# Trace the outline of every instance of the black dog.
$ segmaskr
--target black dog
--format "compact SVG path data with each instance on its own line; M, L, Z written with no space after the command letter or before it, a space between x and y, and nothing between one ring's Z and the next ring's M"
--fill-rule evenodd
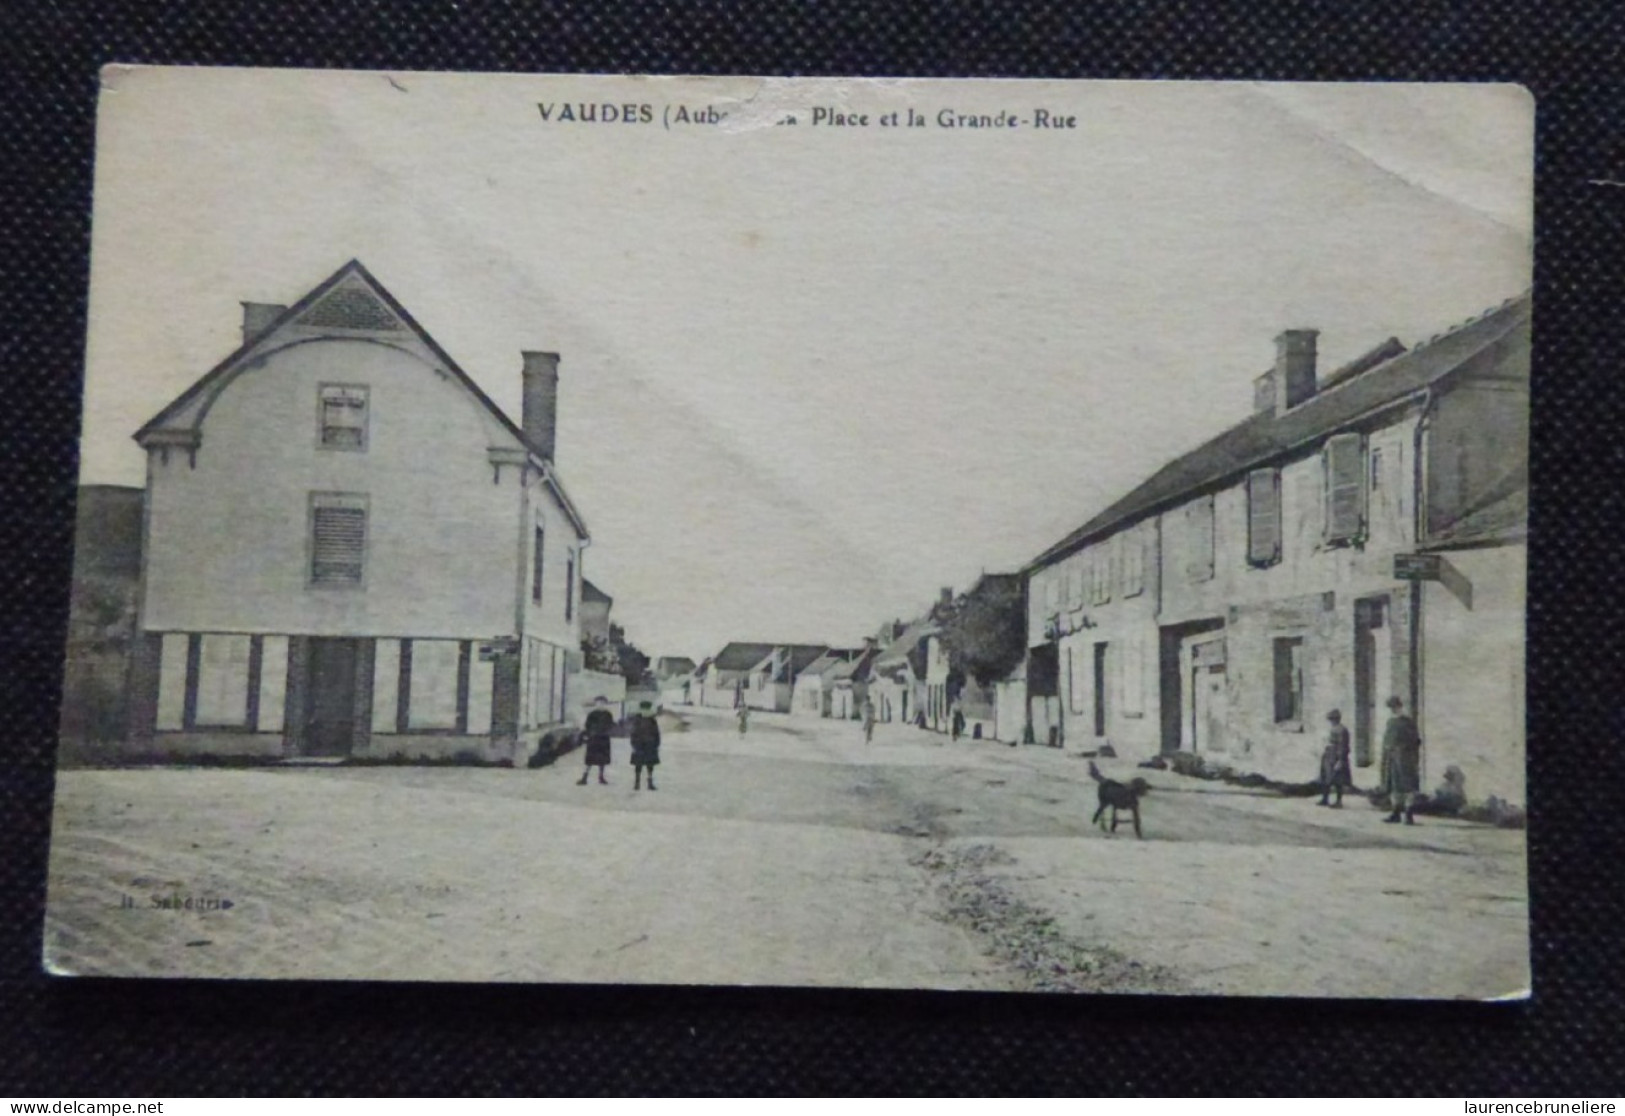
M1107 808L1111 809L1111 831L1115 832L1118 822L1118 809L1131 810L1136 838L1142 838L1139 798L1150 790L1149 784L1142 778L1136 778L1127 784L1105 778L1091 760L1088 771L1098 785L1099 806L1092 819L1092 823L1098 823L1102 829L1106 829L1104 815Z

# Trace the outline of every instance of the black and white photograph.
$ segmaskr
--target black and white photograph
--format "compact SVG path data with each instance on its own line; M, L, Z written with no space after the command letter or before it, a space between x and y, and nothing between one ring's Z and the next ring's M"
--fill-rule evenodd
M1533 236L1534 102L1519 85L634 77L109 66L101 72L76 533L42 951L57 976L872 988L1354 999L1521 1000L1530 996L1524 654Z

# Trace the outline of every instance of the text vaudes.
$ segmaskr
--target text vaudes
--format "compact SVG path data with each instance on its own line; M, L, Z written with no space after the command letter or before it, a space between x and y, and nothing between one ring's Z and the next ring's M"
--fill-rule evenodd
M929 128L963 130L1077 130L1077 115L1048 108L1034 108L1024 112L1002 110L995 113L968 113L945 107L928 113L909 108L880 112L860 110L844 107L818 106L781 112L772 122L776 125L845 130L864 128ZM694 106L683 104L659 106L645 102L540 102L536 105L544 124L590 124L676 127L720 125L730 118L730 111L711 105Z

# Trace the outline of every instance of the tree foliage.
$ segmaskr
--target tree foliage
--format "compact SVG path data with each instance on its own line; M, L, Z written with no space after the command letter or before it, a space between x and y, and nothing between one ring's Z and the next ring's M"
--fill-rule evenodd
M940 638L948 655L951 671L970 677L985 686L1007 675L1022 659L1025 653L1025 628L1019 581L1012 578L984 578L974 589L936 607L932 613L941 631Z
M626 639L624 627L611 623L607 638L601 636L584 638L581 645L587 669L603 673L618 674L624 677L629 685L636 685L645 680L649 672L651 658Z

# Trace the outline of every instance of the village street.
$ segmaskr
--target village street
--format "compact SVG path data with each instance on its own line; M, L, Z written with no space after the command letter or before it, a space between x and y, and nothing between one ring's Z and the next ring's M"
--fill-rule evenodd
M760 714L741 738L725 711L685 709L668 721L657 792L633 791L625 739L616 739L610 786L578 786L579 751L544 769L331 766L61 771L45 951L56 972L200 976L839 985L1361 996L1512 995L1527 987L1524 833L1427 818L1414 828L1381 824L1382 813L1353 797L1341 812L1248 789L1105 762L1108 774L1149 777L1142 841L1126 822L1113 836L1090 826L1096 795L1083 758L1056 750L945 737L885 724L867 746L857 723ZM182 910L156 908L153 896L181 898ZM224 908L186 911L187 897Z

